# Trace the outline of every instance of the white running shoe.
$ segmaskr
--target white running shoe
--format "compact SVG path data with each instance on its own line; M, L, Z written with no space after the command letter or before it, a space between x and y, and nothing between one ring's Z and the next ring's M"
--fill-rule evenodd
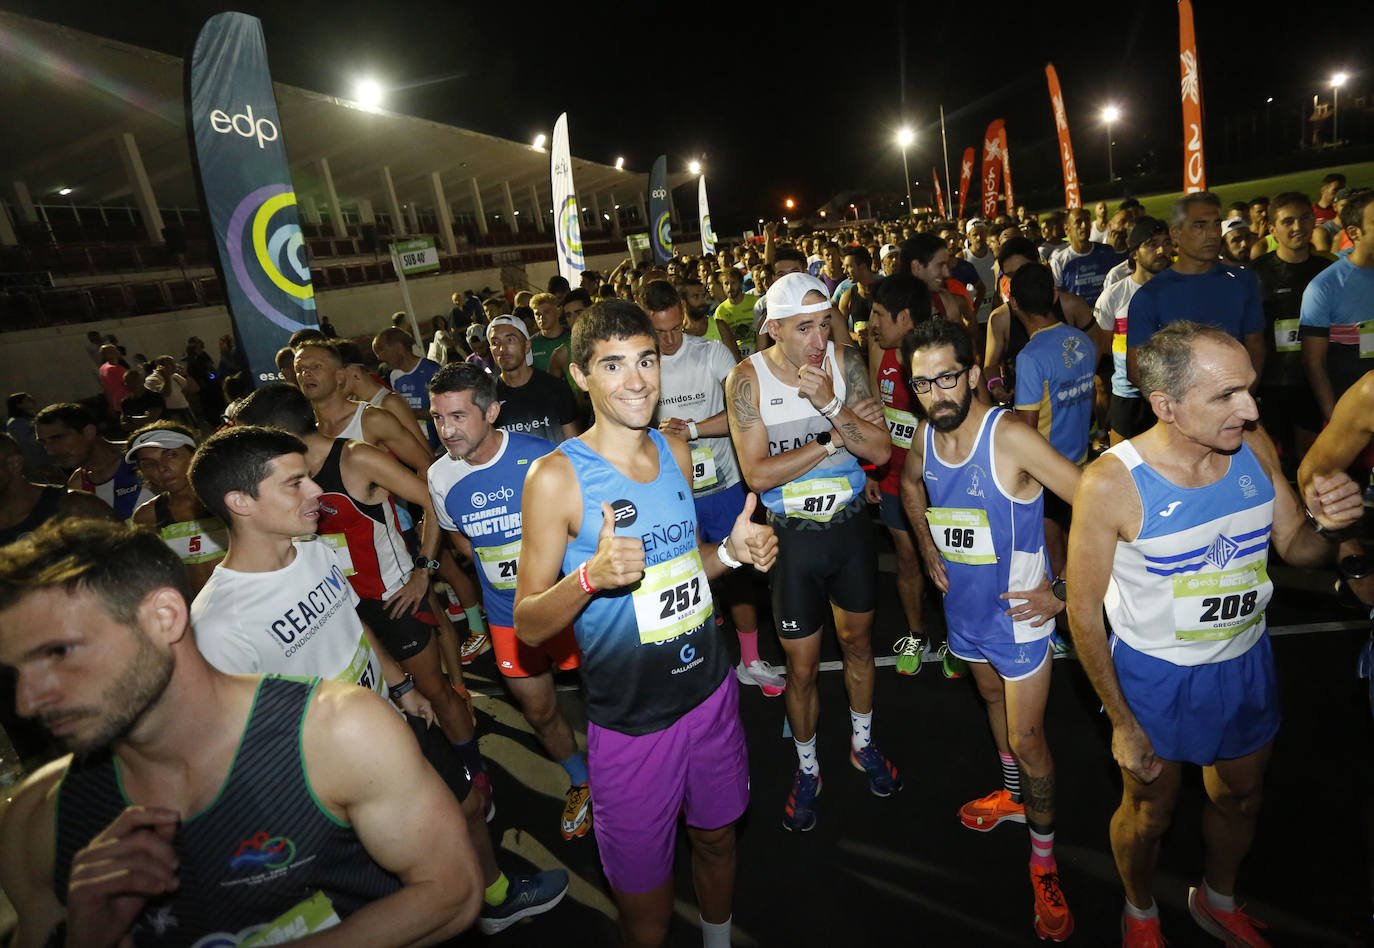
M786 672L776 669L764 660L754 660L747 668L742 660L736 667L735 672L739 681L747 685L757 685L768 696L776 696L782 694L786 686L786 681L782 674Z

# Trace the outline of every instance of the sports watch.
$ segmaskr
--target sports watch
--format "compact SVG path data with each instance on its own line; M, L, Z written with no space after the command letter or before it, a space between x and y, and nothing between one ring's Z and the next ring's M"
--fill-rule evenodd
M440 565L439 561L425 557L423 553L417 553L413 560L413 567L418 570L421 569L430 571L437 570Z
M832 456L839 452L832 442L832 437L830 431L824 431L816 435L814 441L825 449L827 456Z

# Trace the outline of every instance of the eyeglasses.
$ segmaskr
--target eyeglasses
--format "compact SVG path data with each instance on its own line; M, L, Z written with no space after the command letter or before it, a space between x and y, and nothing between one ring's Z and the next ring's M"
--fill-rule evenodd
M966 367L956 372L942 374L932 379L922 378L910 378L910 387L914 394L925 394L930 392L933 384L940 389L947 390L954 388L959 378L972 368Z

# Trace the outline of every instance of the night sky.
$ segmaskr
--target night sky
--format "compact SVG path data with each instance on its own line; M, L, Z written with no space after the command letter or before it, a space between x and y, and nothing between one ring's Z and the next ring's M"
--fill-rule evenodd
M568 111L573 154L609 164L622 154L630 170L647 171L656 154L667 152L673 171L695 156L704 162L716 228L723 233L781 214L785 196L811 209L842 190L901 192L902 166L894 130L907 123L919 134L908 154L919 205L935 165L943 175L937 108L946 107L950 168L957 179L960 155L995 117L1005 118L1017 192L1063 191L1043 66L1053 60L1060 76L1080 176L1087 185L1107 179L1106 132L1097 115L1111 101L1125 113L1113 130L1116 174L1182 169L1176 8L1173 2L907 4L903 15L898 4L569 4L573 15L554 18L548 4L515 2L385 4L352 0L310 3L243 3L236 8L262 18L275 80L349 98L357 78L371 74L390 90L383 107L524 142L550 129L558 112ZM1210 174L1245 145L1223 151L1225 125L1295 144L1300 126L1299 110L1341 68L1351 73L1349 94L1368 85L1374 4L1262 3L1195 1ZM130 4L4 0L6 9L186 58L204 20L227 7L199 0L152 7L160 18L131 15Z

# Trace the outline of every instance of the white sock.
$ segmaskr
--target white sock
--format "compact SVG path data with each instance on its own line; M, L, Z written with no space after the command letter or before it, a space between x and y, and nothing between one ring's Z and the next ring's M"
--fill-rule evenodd
M703 948L731 948L730 936L732 917L721 923L708 923L701 919L702 939Z
M799 759L799 769L804 773L811 776L819 776L819 763L816 754L816 736L814 735L809 741L804 742L794 739Z
M1144 921L1159 918L1159 912L1157 903L1152 899L1150 906L1145 909L1140 909L1135 906L1128 900L1125 901L1125 911L1128 916L1135 919Z
M871 726L872 712L864 713L855 712L851 707L850 712L852 732L852 748L856 753L871 745Z
M1204 878L1202 886L1207 904L1212 908L1224 912L1234 912L1236 908L1234 894L1230 896L1224 896L1216 892L1211 887Z

